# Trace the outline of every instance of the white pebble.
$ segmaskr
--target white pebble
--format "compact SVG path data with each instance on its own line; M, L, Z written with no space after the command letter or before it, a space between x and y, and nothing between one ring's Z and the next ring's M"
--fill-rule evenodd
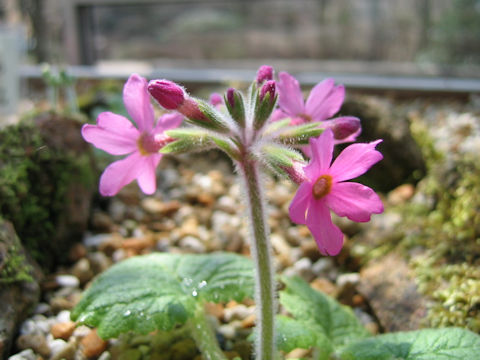
M35 354L32 349L28 349L21 351L22 352L16 354L9 357L8 360L36 360L37 358Z
M79 287L80 283L79 279L76 277L72 275L59 275L55 277L57 284L61 286L62 287L69 287L74 288Z

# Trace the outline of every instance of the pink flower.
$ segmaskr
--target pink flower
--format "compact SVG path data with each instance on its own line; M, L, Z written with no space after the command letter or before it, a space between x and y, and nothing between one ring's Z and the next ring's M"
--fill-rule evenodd
M354 141L361 131L360 121L357 117L347 116L329 119L338 112L344 100L345 94L345 90L343 85L335 86L333 78L328 78L319 83L313 88L305 103L299 83L294 77L284 71L279 74L279 81L277 85L279 96L279 109L272 116L273 121L288 117L292 118L291 125L298 125L310 122L321 122L321 128L333 128L335 137L335 143L349 142Z
M339 228L333 224L329 209L339 216L345 216L351 220L358 222L368 222L371 215L383 212L383 205L378 195L370 188L356 182L343 182L364 174L373 164L381 160L384 156L374 148L383 140L366 143L353 144L344 149L331 165L334 143L333 132L327 128L318 139L310 139L312 154L311 162L303 168L305 180L300 186L289 208L290 219L297 224L306 224L316 241L321 253L325 255L335 255L339 253L343 245L343 235Z
M166 114L160 117L155 126L155 118L153 109L147 89L147 80L136 74L132 74L127 81L123 90L123 100L128 113L138 127L136 127L126 118L120 115L109 112L102 112L97 119L97 125L86 124L82 128L82 135L86 141L91 143L96 147L114 155L129 155L123 159L114 162L107 167L100 178L100 193L104 196L114 196L126 185L136 179L142 191L147 194L153 194L156 189L156 179L155 170L162 157L158 152L162 147L172 140L163 131L178 127L184 118L179 114Z

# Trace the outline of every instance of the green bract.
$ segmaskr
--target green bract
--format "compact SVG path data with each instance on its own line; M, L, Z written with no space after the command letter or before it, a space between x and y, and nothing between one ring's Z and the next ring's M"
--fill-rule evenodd
M116 264L97 278L84 294L80 302L72 311L71 318L79 323L98 328L99 335L103 338L112 338L129 331L145 334L158 329L169 330L193 316L198 305L207 302L225 302L232 299L239 301L252 296L254 287L253 268L250 260L242 256L228 253L215 253L206 255L155 253L148 255L135 257Z

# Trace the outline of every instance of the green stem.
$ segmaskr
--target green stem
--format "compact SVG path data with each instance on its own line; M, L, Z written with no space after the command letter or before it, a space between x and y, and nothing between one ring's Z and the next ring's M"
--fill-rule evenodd
M203 307L199 307L196 311L195 316L190 320L188 324L190 332L198 348L201 352L205 360L227 360L227 358L219 347L218 342L210 324L209 324Z
M256 276L257 339L256 350L256 355L258 360L271 360L276 358L275 344L274 339L274 319L276 310L274 274L272 264L272 251L268 236L269 232L265 217L266 211L263 199L263 191L257 162L250 159L246 156L239 165L240 174L244 179L247 195L248 216L252 241L251 245L251 252L255 264Z

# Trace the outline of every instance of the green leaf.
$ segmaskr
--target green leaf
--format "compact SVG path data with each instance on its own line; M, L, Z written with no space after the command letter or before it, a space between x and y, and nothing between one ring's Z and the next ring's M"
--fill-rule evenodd
M99 276L86 291L81 300L71 313L72 320L97 328L101 338L112 338L129 331L145 334L155 330L170 330L178 324L182 324L193 315L198 305L207 302L225 302L231 300L240 301L247 297L252 297L254 286L253 268L250 260L242 256L229 253L215 253L206 255L155 253L129 259L115 265Z
M442 329L429 329L407 332L401 332L382 335L360 341L349 345L340 352L341 360L396 360L400 359L405 360L455 360L478 359L480 356L480 336L470 331L459 328L444 328Z
M308 349L314 346L317 346L329 354L333 350L329 341L323 333L315 331L315 330L302 322L285 316L280 315L276 317L276 342L278 349L287 353L297 348Z
M303 323L310 328L323 334L329 339L333 347L337 348L350 342L370 336L367 330L364 328L350 308L340 304L335 300L322 293L311 288L308 283L297 277L288 278L282 277L282 282L286 284L286 289L280 293L280 302L289 313L298 321Z

